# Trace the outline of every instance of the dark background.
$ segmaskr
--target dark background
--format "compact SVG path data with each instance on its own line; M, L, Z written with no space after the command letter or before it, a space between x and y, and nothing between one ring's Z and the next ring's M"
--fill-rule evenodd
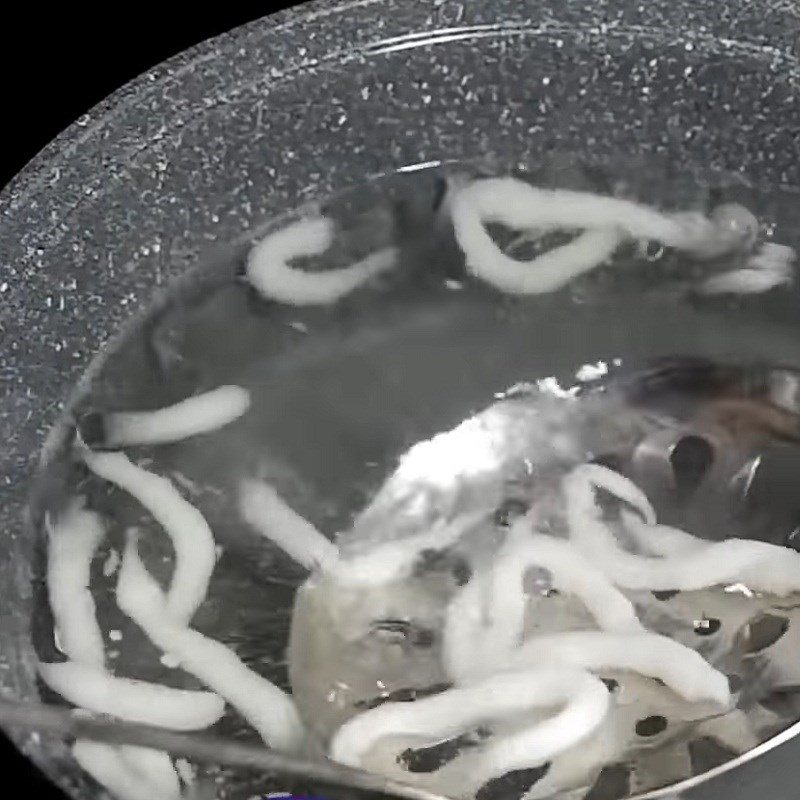
M169 0L162 0L161 4L140 2L131 5L90 11L87 4L14 4L14 20L4 21L0 41L0 73L3 77L2 118L0 125L0 186L5 185L44 145L104 97L149 68L192 45L276 10L297 4L289 1L245 4L213 3L206 10L198 3L179 5L183 14L171 16ZM39 800L64 800L0 733L0 763L4 784L22 797L33 797Z
M0 125L0 186L4 185L43 147L56 135L110 93L149 68L194 44L277 10L299 4L290 0L254 3L211 3L208 9L195 2L189 6L162 0L161 4L144 2L90 11L87 4L64 4L14 3L14 19L3 22L0 32L0 63L2 79L2 121ZM180 7L181 14L171 10L172 5Z

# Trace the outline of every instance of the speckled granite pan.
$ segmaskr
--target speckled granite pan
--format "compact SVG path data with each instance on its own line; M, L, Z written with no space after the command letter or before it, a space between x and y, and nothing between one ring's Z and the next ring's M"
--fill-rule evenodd
M800 11L795 0L666 0L644 3L621 0L499 0L461 3L448 0L324 0L249 25L197 47L148 72L84 116L46 148L0 196L0 548L0 688L20 698L36 698L29 633L31 535L25 523L25 498L42 446L66 396L100 346L147 302L156 287L247 239L252 225L299 203L404 165L443 159L473 159L491 152L505 162L529 162L552 148L600 158L622 154L660 155L688 175L709 168L741 173L742 180L763 189L780 184L800 187ZM669 796L701 800L796 799L799 746L793 739ZM93 796L61 751L20 739L32 759L77 798Z

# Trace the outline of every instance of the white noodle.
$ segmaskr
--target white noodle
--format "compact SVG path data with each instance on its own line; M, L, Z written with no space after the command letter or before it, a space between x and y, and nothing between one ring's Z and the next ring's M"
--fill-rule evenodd
M546 773L519 800L550 800L558 795L559 800L582 800L599 775L604 765L615 763L623 757L625 752L626 737L619 731L613 714L609 714L605 722L588 738L555 759Z
M104 528L98 515L73 503L53 524L49 524L47 583L49 598L61 649L74 663L90 668L89 684L98 682L95 670L104 671L105 658L102 634L96 617L94 600L89 589L91 560L104 535ZM128 794L119 794L117 778L107 779L106 766L127 787L135 785L129 792L138 792L137 797L178 798L180 793L176 774L167 753L138 747L98 745L90 748L77 747L76 758L92 775L121 800L125 800ZM66 670L66 679L62 674L61 681L81 681L86 677L78 666ZM108 676L118 693L128 691L131 683ZM158 723L160 711L139 721ZM131 781L126 772L130 765L139 778ZM221 701L215 700L218 718L223 712ZM196 714L195 695L188 697ZM76 691L92 691L88 685ZM137 687L137 699L142 701L141 692ZM204 693L202 703L208 703ZM158 699L164 694L158 690ZM147 712L149 706L140 706ZM155 699L151 692L149 700Z
M181 667L223 697L237 709L271 747L286 752L295 752L302 748L304 737L303 727L291 698L269 681L246 667L230 648L193 630L177 625L166 611L166 600L161 590L146 570L137 552L135 537L130 536L125 550L117 587L118 606L139 625L154 644L179 659Z
M507 292L528 294L554 291L578 275L598 266L608 259L625 238L650 239L690 252L696 257L709 258L728 252L740 243L739 236L695 212L668 215L630 201L575 191L543 189L517 179L507 177L478 180L456 192L452 200L451 213L456 238L465 255L467 267L472 273ZM487 223L499 223L516 230L567 228L588 229L572 242L527 262L520 262L504 254L493 241L483 226Z
M213 535L201 512L182 497L172 483L167 479L149 472L135 465L122 452L100 453L84 451L83 458L89 468L100 477L109 481L130 494L144 506L170 537L175 553L175 565L167 600L168 611L175 621L187 624L205 598L209 580L217 560Z
M152 800L166 800L180 797L180 784L178 774L169 756L166 752L138 746L122 745L119 750L124 762L148 784L152 787L153 795L151 795Z
M745 267L712 276L699 285L698 292L707 295L728 294L747 295L764 293L779 286L792 284L793 280L793 274L780 270L766 270Z
M47 589L60 649L72 660L102 668L105 663L103 636L96 619L95 604L89 588L91 562L105 534L103 523L97 513L81 508L79 502L74 502L58 516L54 524L46 520L48 532L47 569Z
M129 721L177 730L194 730L208 727L220 719L224 712L224 704L221 698L210 692L175 689L158 684L114 676L97 667L67 661L59 663L40 663L38 669L42 678L47 685L71 703L96 713L111 715Z
M747 264L752 267L769 270L770 269L789 269L796 259L796 252L792 247L771 242L765 242L760 247L756 253L748 259Z
M175 769L180 779L186 786L190 786L194 784L196 780L196 769L186 758L177 758L175 761Z
M338 548L311 524L286 504L272 486L262 481L254 480L245 480L240 484L239 497L239 508L243 519L258 532L275 543L295 561L310 570L320 567L326 568L338 559Z
M593 487L603 489L634 508L641 516L645 523L652 525L656 523L656 513L644 492L631 481L622 475L601 465L595 464L582 464L572 473L585 483L588 482ZM592 495L592 508L595 504Z
M736 709L723 716L710 719L699 724L696 729L697 737L710 737L736 753L743 753L756 747L761 742L758 735L746 713L740 709Z
M523 576L531 566L538 565L552 572L553 585L581 599L602 629L620 633L636 633L644 630L630 601L569 542L541 534L530 534L527 521L524 517L513 525L506 541L498 552L490 572L474 574L468 584L454 595L445 612L442 659L447 672L453 679L460 680L494 671L512 649L522 642L525 610L528 600L523 590Z
M645 238L657 240L672 246L681 246L685 240L685 227L671 216L631 201L579 191L536 187L522 180L510 177L479 179L457 192L453 200L454 206L467 206L485 223L499 223L515 230L524 230L532 227L555 228L569 227L585 229L620 228L631 238ZM460 215L454 209L453 217Z
M234 385L225 385L199 395L193 396L168 407L150 411L111 412L104 416L104 445L111 447L134 445L150 445L175 442L222 428L242 416L250 406L250 393L244 388Z
M696 290L702 294L760 294L776 287L791 284L794 280L794 271L791 264L795 259L794 249L785 245L766 242L747 261L744 267L712 276L701 283Z
M72 747L73 755L80 766L119 800L177 800L180 796L180 789L177 777L167 754L145 748L126 746L119 747L87 740L77 740Z
M791 284L795 278L792 264L795 258L795 251L790 247L769 242L763 244L755 254L749 258L743 268L729 271L708 278L699 285L698 291L703 294L754 294L766 292L778 286Z
M695 651L665 636L650 633L624 634L595 631L580 631L533 637L495 665L496 669L520 670L531 666L563 664L595 671L612 670L628 670L661 680L675 692L691 702L710 701L726 706L731 701L727 677L714 668Z
M800 554L787 548L759 541L732 539L716 543L668 558L648 558L627 552L620 547L612 530L601 520L594 496L594 486L600 486L614 492L618 487L622 495L631 496L636 487L622 476L598 465L582 465L564 479L568 523L572 541L619 586L630 589L671 590L694 590L716 585L741 582L753 589L783 596L800 589Z
M540 664L563 663L592 670L613 669L628 669L661 679L677 692L691 700L705 699L725 703L729 695L726 678L706 662L694 651L668 638L645 632L638 623L626 632L610 632L594 631L538 636L519 645L521 632L514 628L515 636L487 637L486 621L483 616L482 602L488 598L490 608L497 596L486 591L491 584L489 575L474 577L452 600L446 611L442 658L447 672L453 679L461 681L507 669L519 670ZM495 612L507 610L502 600ZM517 617L511 617L515 626Z
M621 513L621 519L625 528L632 536L638 548L651 555L665 557L691 553L708 546L709 542L672 526L660 524L647 524L637 515L623 509Z
M102 567L102 572L104 577L109 578L115 573L119 566L120 562L120 557L118 551L114 548L110 548L106 559Z
M330 566L330 574L337 582L349 586L375 586L402 579L410 575L422 552L426 550L441 551L452 545L479 522L486 518L486 513L483 511L463 514L450 521L441 521L425 532L381 544L366 552L349 558L341 558Z
M334 224L328 217L302 219L267 236L251 250L247 260L247 277L251 284L265 297L294 305L312 305L332 303L356 289L374 276L395 266L397 259L397 249L389 247L378 250L361 260L347 267L327 271L308 272L289 266L288 261L299 257L320 255L328 249L333 242Z
M603 722L609 706L609 694L602 682L585 671L566 666L554 668L538 668L523 672L494 675L481 681L444 691L440 694L410 703L387 703L350 719L335 734L330 747L330 758L357 768L369 750L383 738L393 735L410 735L431 743L453 737L480 724L519 714L529 709L564 705L563 709L551 717L514 734L496 737L472 754L465 768L469 784L477 787L510 771L533 767L543 763L589 736Z
M621 633L643 632L643 628L637 617L633 605L606 577L603 572L587 561L576 547L569 542L540 534L530 534L528 521L524 518L517 521L509 532L509 537L497 554L492 568L488 627L484 646L491 650L507 650L518 646L522 639L525 610L528 600L523 588L523 577L532 566L539 566L551 572L554 587L580 598L601 629Z
M463 588L457 591L448 604L445 613L442 647L442 663L449 677L457 681L467 680L476 675L490 674L494 669L494 654L482 646L482 638L486 629L487 620L485 612L489 599L488 592L491 582L489 573L475 573Z
M467 267L471 273L509 294L539 294L557 291L573 279L599 266L611 257L622 241L622 236L616 229L594 230L578 235L573 241L555 248L529 261L520 261L504 254L494 243L480 224L479 220L466 218L462 215L456 222L458 240L467 257Z

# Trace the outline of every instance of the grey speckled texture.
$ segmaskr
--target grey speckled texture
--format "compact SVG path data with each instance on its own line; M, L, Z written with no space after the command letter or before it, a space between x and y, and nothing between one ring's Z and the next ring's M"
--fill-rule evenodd
M326 0L252 24L200 46L147 73L86 115L48 147L0 197L0 399L2 557L0 587L4 610L0 635L0 687L25 698L34 696L27 624L29 538L23 518L24 497L39 449L72 386L105 339L147 302L155 287L184 272L216 243L242 239L262 219L311 198L413 162L494 155L499 166L536 160L537 153L553 148L596 156L654 152L672 159L679 171L710 167L739 172L746 183L800 185L800 11L795 0L669 0L641 3L618 0L498 0L462 3L446 0ZM795 798L784 751L779 750L691 797ZM66 786L75 780L48 762L45 767Z

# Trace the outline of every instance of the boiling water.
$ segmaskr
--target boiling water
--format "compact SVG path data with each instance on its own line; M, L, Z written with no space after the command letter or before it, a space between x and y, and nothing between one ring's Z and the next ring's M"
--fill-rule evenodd
M533 297L510 297L468 276L447 218L443 170L388 176L304 210L337 220L337 240L324 256L299 263L310 269L346 265L390 243L400 249L399 265L335 304L300 308L261 298L242 276L242 251L205 267L129 331L98 366L87 388L69 405L86 441L96 440L98 412L157 408L226 383L247 388L253 401L247 415L219 431L164 446L129 448L135 462L171 479L211 524L220 554L207 597L191 626L231 646L248 666L293 693L319 750L341 723L364 708L441 691L449 682L440 661L442 610L466 575L442 560L398 586L349 593L318 578L297 593L307 573L238 518L235 499L238 482L253 475L270 482L292 508L329 536L349 529L410 447L472 416L513 384L552 378L570 387L580 366L600 362L629 377L658 355L701 354L712 359L800 364L795 332L798 296L793 287L745 298L701 296L693 290L704 277L732 265L692 263L670 249L621 247L612 263L575 280L559 292ZM749 717L746 727L724 719L704 726L665 688L634 675L602 675L627 700L623 754L580 791L595 800L605 800L669 783L722 762L800 718L791 663L796 649L795 598L756 597L717 589L671 595L631 594L644 624L697 649L730 676ZM171 666L115 604L115 558L131 525L141 530L140 549L150 571L166 585L174 564L168 539L136 501L90 474L66 449L44 472L34 503L35 519L57 514L68 497L80 495L109 522L108 535L93 564L92 591L114 673L184 688L198 688L197 681ZM526 176L535 185L627 194L649 204L684 210L735 200L748 207L762 222L762 236L800 249L800 202L791 192L757 193L733 179L715 178L704 185L661 169L593 168L555 157ZM786 544L800 511L791 488L800 455L789 442L760 439L762 465L743 512L732 489L710 485L686 507L659 504L660 517L710 539L741 534ZM650 433L647 421L621 407L599 407L591 424L580 429L574 415L559 416L560 432L588 454L630 449L633 437ZM533 591L526 626L530 632L582 629L591 623L579 603L557 593ZM394 774L437 787L435 771L491 734L478 729L432 753L409 744ZM280 786L220 767L206 773L218 797L241 797ZM42 661L60 660L42 580L34 640ZM514 798L548 774L543 768L486 789L491 796ZM230 711L214 729L223 736L258 739L236 714ZM513 241L508 231L496 230L497 241L528 259L542 243ZM289 665L287 651L293 608L295 619ZM44 687L46 699L61 701Z

